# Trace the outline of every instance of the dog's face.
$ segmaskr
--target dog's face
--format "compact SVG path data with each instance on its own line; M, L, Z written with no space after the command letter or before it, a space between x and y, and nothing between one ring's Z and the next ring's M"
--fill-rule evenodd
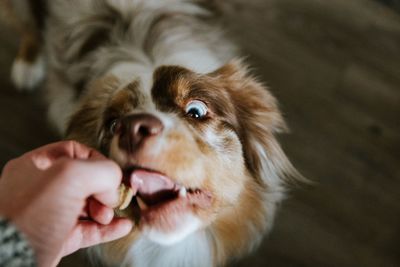
M124 182L134 189L135 196L124 214L136 221L137 225L132 236L143 235L154 242L164 245L177 243L196 231L211 229L218 241L229 250L236 250L225 243L232 242L243 249L254 239L258 239L260 234L267 226L268 216L272 217L275 202L279 201L281 185L280 176L291 166L279 148L273 134L285 127L273 97L261 86L250 77L239 63L232 63L212 73L201 75L180 67L172 66L159 67L154 73L151 88L144 88L143 83L136 79L124 84L116 77L107 76L92 83L78 110L71 119L68 130L68 136L99 149L119 164L124 172ZM269 199L265 194L269 191L279 194ZM127 247L134 238L130 237L123 241ZM237 241L232 235L232 231L236 231Z

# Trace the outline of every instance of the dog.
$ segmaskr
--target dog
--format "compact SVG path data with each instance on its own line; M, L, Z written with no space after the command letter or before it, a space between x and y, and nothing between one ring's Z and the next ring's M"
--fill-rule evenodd
M38 0L3 0L10 18L23 35L19 52L12 68L12 79L18 89L30 90L42 85L48 100L50 120L65 138L76 140L99 150L119 164L124 173L124 183L133 190L134 196L128 208L118 214L131 218L136 225L128 237L93 248L92 256L106 266L123 266L146 267L154 266L193 267L222 266L251 252L271 228L277 207L284 197L288 182L299 180L300 176L283 152L275 135L286 130L286 125L279 109L277 101L266 87L252 76L240 57L236 46L225 35L218 21L218 2L210 0Z

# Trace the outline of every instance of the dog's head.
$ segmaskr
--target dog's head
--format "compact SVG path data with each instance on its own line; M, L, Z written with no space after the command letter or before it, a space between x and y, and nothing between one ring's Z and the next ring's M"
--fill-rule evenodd
M68 137L98 148L119 164L125 173L124 182L133 187L136 196L124 214L136 221L136 226L131 235L120 241L115 255L124 254L133 241L141 236L161 245L176 244L195 232L206 231L210 237L210 247L214 247L214 261L221 263L229 256L238 255L250 249L271 224L276 204L282 197L284 178L293 173L293 168L283 153L274 136L276 132L283 130L285 126L274 97L261 85L248 75L246 68L239 62L233 62L210 74L198 74L187 69L175 66L161 66L154 72L150 88L145 88L147 84L138 79L123 83L114 76L106 76L91 83L78 109L71 119L68 130Z

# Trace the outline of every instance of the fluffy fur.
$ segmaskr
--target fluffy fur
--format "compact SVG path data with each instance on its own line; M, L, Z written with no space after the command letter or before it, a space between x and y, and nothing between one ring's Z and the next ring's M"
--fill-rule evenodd
M165 174L177 184L201 192L201 197L210 198L208 206L191 205L184 210L154 215L156 219L142 217L131 234L122 239L93 249L94 258L109 266L131 266L138 267L161 266L220 266L249 252L260 242L262 236L271 228L276 208L284 195L286 181L298 175L282 151L274 135L286 128L274 98L267 89L250 75L241 61L235 59L237 53L234 47L224 36L218 27L215 14L216 4L211 0L77 0L28 1L16 0L7 2L12 17L24 16L19 27L28 38L23 42L16 64L30 62L32 66L46 68L46 75L36 69L14 67L13 78L17 86L31 88L43 78L49 103L49 117L58 130L68 138L74 139L101 150L124 168L131 165L144 167ZM160 120L163 130L157 136L147 139L143 146L134 151L125 149L122 133L110 131L110 121L122 121L137 114L147 114ZM203 102L208 108L207 116L201 119L189 117L186 108L194 100ZM127 211L124 216L133 216Z

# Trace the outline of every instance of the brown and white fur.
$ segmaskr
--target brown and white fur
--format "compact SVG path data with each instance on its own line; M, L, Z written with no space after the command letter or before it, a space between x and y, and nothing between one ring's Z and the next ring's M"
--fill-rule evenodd
M129 236L94 249L95 257L108 266L123 266L146 267L153 266L194 267L221 266L248 253L258 245L262 237L271 227L277 206L284 196L286 182L297 175L275 138L275 134L286 129L275 99L265 87L254 79L240 60L234 59L238 56L233 44L223 36L217 22L216 3L211 0L55 0L49 1L3 0L10 10L9 14L24 35L20 51L13 67L12 76L17 87L24 89L33 88L43 82L49 102L49 117L58 130L69 139L74 139L101 150L124 169L134 166L157 171L178 185L187 189L190 198L197 192L203 198L207 198L206 205L186 204L183 210L156 213L151 219L141 218ZM143 140L140 146L131 146L131 125L143 116L156 121L161 128ZM199 102L207 108L207 114L203 117L189 116L188 107ZM132 216L130 212L124 212L124 216Z

